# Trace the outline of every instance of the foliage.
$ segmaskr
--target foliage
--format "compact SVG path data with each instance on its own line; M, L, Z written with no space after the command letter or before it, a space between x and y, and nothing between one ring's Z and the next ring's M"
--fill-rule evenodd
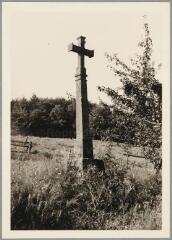
M75 106L73 97L69 99L59 98L54 99L42 98L38 98L35 94L28 100L24 98L20 99L12 100L11 105L11 113L12 129L17 129L20 133L38 136L61 137L75 137Z
M45 137L50 137L75 138L75 116L76 112L75 105L75 98L69 96L69 99L61 98L52 99L44 98L39 98L35 95L33 95L30 100L24 99L26 98L12 100L11 105L11 118L12 134L17 132L17 133L36 136ZM98 140L106 138L106 136L110 134L114 138L110 140L121 142L132 142L131 138L127 138L125 133L124 116L123 112L112 110L110 106L102 102L98 104L92 103L89 102L89 112L90 128L93 138ZM130 118L127 123L128 128L131 124Z
M68 95L68 99L62 98L51 99L45 98L39 98L34 94L29 100L25 99L16 99L11 101L11 124L14 134L18 129L18 133L26 134L35 136L46 137L56 137L75 138L75 124L76 114L75 99L72 95ZM98 104L90 103L89 101L90 121L90 126L92 134L95 139L101 139L102 133L109 128L112 124L111 125L112 114L109 106L102 103Z
M109 67L113 72L115 77L121 81L122 85L120 89L112 89L108 87L99 87L99 90L107 94L112 99L114 112L120 111L123 114L122 123L124 127L124 138L136 144L144 147L145 151L145 156L149 158L154 163L157 170L161 168L162 162L161 164L162 158L159 149L162 145L161 138L162 116L162 85L155 76L159 67L155 67L155 65L151 58L152 56L152 38L151 40L148 24L144 23L145 34L143 40L139 42L140 54L137 54L135 58L131 58L130 64L127 64L118 57L117 54L111 55L106 53L106 56L109 62Z
M92 131L92 135L94 136L94 139L102 139L106 132L109 128L112 128L112 113L110 107L102 102L101 101L99 105L93 105L90 114L90 127Z
M31 162L32 169L28 168L29 161L25 161L24 166L22 161L15 160L12 170L11 195L11 226L13 230L85 230L122 229L161 229L161 177L157 174L147 179L140 181L132 176L132 172L119 164L119 160L112 159L111 148L109 145L102 156L106 165L106 173L97 172L96 168L90 168L81 175L78 169L69 160L67 169L60 165L60 162L55 162L52 155L52 159L48 153L44 154L45 160L40 161L40 167L34 167L35 160ZM19 166L17 171L16 164Z

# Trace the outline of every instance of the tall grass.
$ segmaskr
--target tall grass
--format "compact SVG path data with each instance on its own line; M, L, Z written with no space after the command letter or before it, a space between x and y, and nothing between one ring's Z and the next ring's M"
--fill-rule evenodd
M35 161L32 162L32 167L27 168L27 160L24 165L22 161L15 161L15 169L12 173L11 186L11 229L15 230L24 229L55 230L53 229L78 230L89 230L120 229L161 229L161 178L160 173L152 176L146 179L136 179L133 173L116 161L111 161L111 157L108 150L103 157L106 163L106 173L97 172L95 168L91 167L82 174L79 170L68 161L67 169L60 165L59 160L48 155L48 160L43 156L42 161L37 162Z

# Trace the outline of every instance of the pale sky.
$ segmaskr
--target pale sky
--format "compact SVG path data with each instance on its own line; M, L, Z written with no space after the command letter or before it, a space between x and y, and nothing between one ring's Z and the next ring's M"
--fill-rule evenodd
M38 97L66 97L66 93L69 92L75 96L75 79L74 77L77 65L77 57L76 53L68 52L67 48L69 43L77 43L76 38L81 35L86 36L86 48L95 50L95 55L93 59L86 58L86 63L88 91L88 99L96 103L100 97L106 100L97 90L97 86L102 85L109 86L114 88L120 85L118 80L114 78L113 74L107 67L107 61L104 55L105 52L112 53L117 53L124 61L128 62L129 57L133 57L138 48L138 42L142 39L143 31L143 15L147 15L147 21L149 25L153 42L153 58L157 64L162 63L162 68L158 76L162 83L165 79L165 74L168 69L169 65L167 58L169 54L169 3L165 2L145 3L122 3L118 2L110 3L33 3L3 3L3 13L4 49L8 56L9 61L4 60L3 64L9 69L9 74L11 85L11 98L18 98L23 97L30 98L34 92Z

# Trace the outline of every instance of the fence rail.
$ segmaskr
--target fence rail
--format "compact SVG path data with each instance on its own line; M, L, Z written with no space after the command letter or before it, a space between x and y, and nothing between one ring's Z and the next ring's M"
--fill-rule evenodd
M142 156L130 154L124 154L126 153L122 154L129 157L142 158L144 158L145 160L145 156Z
M11 140L11 146L21 147L26 148L26 153L30 153L33 145L32 142L33 141L28 141L28 136L27 136L25 141L24 142L22 141L15 140Z

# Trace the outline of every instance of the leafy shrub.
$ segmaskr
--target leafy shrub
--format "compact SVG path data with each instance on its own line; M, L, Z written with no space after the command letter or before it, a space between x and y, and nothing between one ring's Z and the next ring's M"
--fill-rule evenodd
M159 69L160 65L155 65L152 59L153 43L148 25L145 21L144 26L144 38L138 43L139 51L131 60L129 64L119 58L117 53L111 54L106 53L106 57L108 61L108 65L117 80L118 79L121 83L121 87L116 89L103 86L98 87L99 90L109 96L112 102L112 108L115 116L115 112L120 112L122 117L119 122L114 122L113 126L116 126L122 134L123 141L144 147L144 153L147 159L148 159L153 163L156 170L159 171L162 167L162 158L161 154L162 138L162 84L157 77L157 73ZM112 140L114 138L112 133Z

